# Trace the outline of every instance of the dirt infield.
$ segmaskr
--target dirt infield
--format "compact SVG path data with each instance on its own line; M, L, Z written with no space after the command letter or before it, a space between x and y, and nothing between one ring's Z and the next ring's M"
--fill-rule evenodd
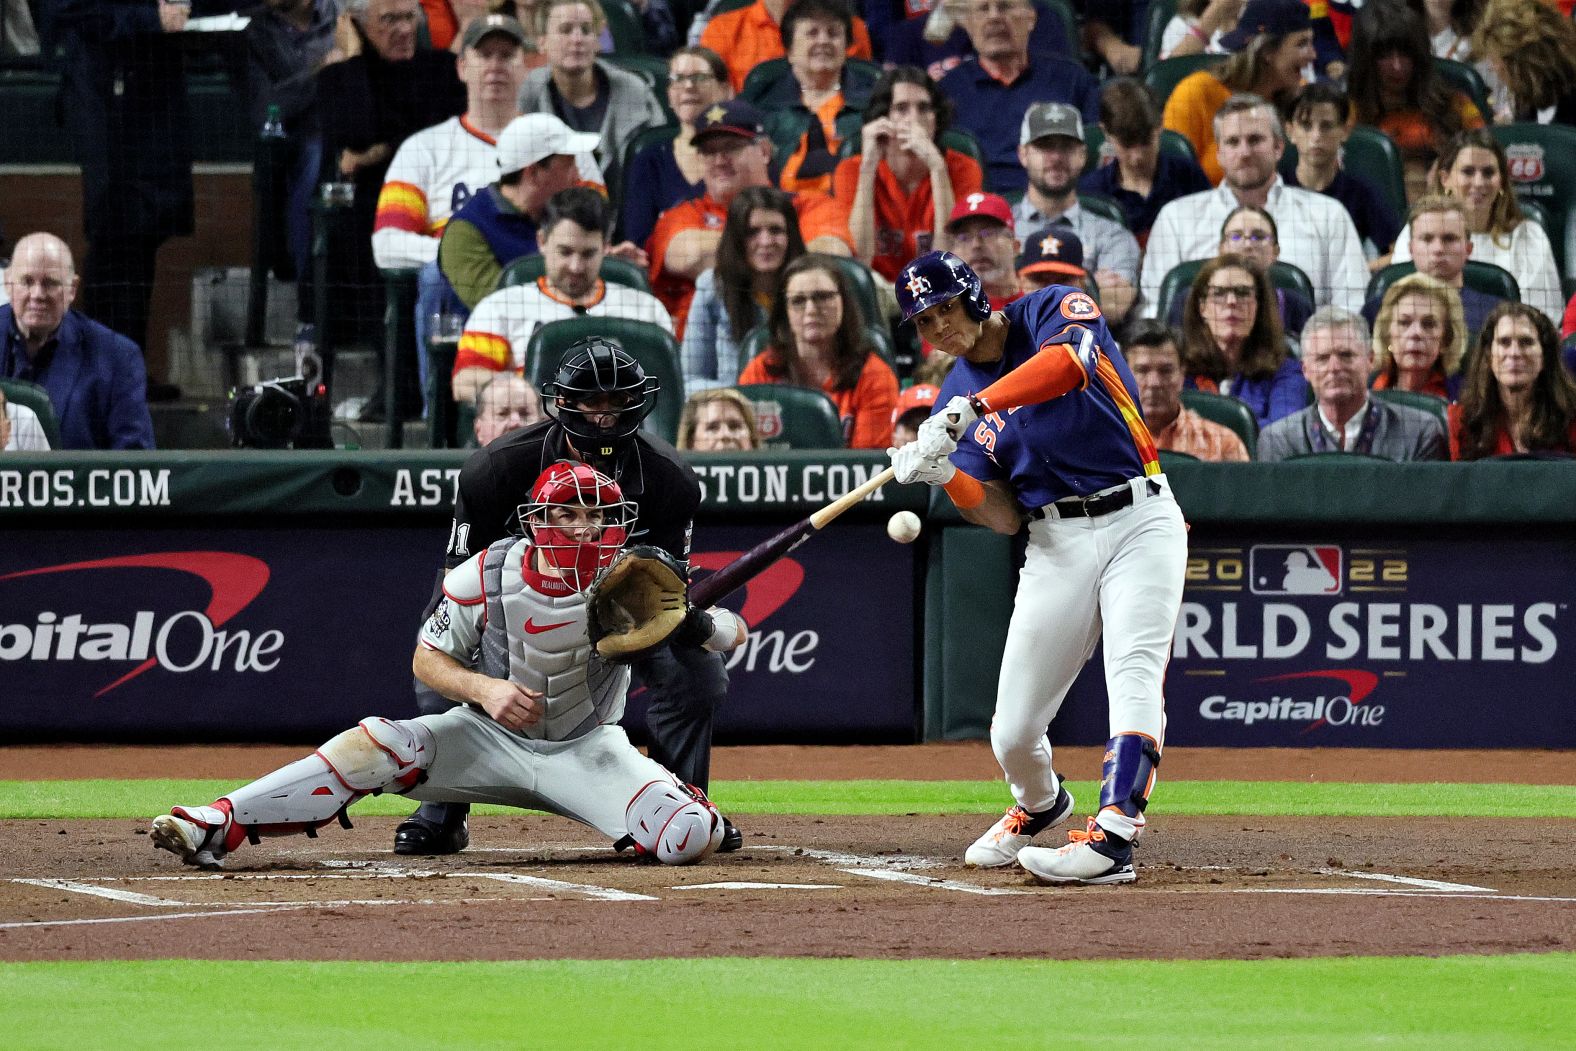
M735 816L747 833L745 849L684 870L636 863L569 821L535 815L477 818L470 851L442 859L397 858L387 851L395 819L367 818L349 832L331 826L316 840L292 836L241 849L222 874L198 873L151 847L143 821L0 821L0 960L162 958L441 960L698 956L1168 958L1239 958L1576 950L1576 821L1213 817L1168 817L1159 809L1138 853L1139 883L1119 888L1038 887L1018 871L965 870L958 858L993 815L865 817ZM1559 753L1190 753L1180 748L1166 758L1172 777L1569 782L1576 758ZM996 773L987 747L979 743L902 749L724 749L715 764L717 778L875 776L990 777ZM212 770L162 750L0 750L0 777L251 776L301 752L298 748L203 754ZM1085 778L1099 758L1090 750L1067 750L1068 771Z

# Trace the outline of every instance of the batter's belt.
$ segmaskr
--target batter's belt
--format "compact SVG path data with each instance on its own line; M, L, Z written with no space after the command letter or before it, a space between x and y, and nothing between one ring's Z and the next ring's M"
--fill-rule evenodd
M1054 508L1057 518L1100 517L1131 506L1135 499L1135 485L1130 481L1086 496L1065 498L1029 512L1027 517L1031 520L1039 520L1050 517L1049 511ZM1164 489L1154 478L1144 479L1144 496L1158 496Z

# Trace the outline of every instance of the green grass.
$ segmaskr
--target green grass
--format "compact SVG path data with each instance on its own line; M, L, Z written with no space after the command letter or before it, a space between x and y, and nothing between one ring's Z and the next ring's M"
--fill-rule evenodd
M1576 973L1576 955L1177 962L907 961L740 959L409 964L220 962L200 961L0 964L0 1022L8 1051L138 1051L193 1046L235 1050L387 1051L391 1048L537 1049L902 1048L906 1051L988 1048L1339 1049L1569 1048L1567 1015Z
M1214 815L1405 816L1576 818L1576 786L1442 783L1396 784L1210 781L1161 781L1155 795L1156 810L1174 814ZM1002 782L854 780L850 781L730 781L713 784L712 796L726 811L756 814L938 814L991 812L1011 802ZM204 803L237 786L233 781L181 780L0 781L0 818L147 818L175 804ZM376 797L358 803L352 813L364 815L405 815L413 803L397 797ZM1068 783L1081 805L1093 803L1099 795L1093 783ZM479 806L477 813L511 813L510 808Z

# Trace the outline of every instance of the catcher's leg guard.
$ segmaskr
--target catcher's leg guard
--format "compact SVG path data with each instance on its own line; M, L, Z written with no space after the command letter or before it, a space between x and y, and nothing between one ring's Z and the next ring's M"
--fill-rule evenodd
M1135 839L1145 825L1144 814L1160 760L1160 752L1156 742L1146 734L1124 733L1112 738L1108 743L1103 764L1099 815L1096 820L1103 830L1127 841Z
M226 796L232 813L233 826L226 840L230 850L242 839L304 832L310 836L336 817L349 828L344 812L347 807L367 794L408 791L422 780L435 755L429 731L419 723L370 718L331 739L310 756L286 766Z
M694 863L713 853L722 842L725 834L724 821L713 804L700 792L672 782L652 781L643 786L631 800L626 809L626 822L629 833L643 853L654 856L664 864L679 865Z

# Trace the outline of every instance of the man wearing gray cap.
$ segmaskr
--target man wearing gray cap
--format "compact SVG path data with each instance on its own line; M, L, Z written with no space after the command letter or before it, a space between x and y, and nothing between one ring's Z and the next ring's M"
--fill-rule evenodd
M1137 296L1140 261L1139 245L1133 235L1118 223L1081 208L1076 187L1087 157L1082 119L1076 107L1057 102L1039 102L1028 108L1023 119L1017 156L1028 177L1028 190L1013 210L1018 231L1037 231L1054 224L1067 227L1076 234L1084 249L1084 265L1099 285L1101 308L1109 320L1116 323L1127 315Z

